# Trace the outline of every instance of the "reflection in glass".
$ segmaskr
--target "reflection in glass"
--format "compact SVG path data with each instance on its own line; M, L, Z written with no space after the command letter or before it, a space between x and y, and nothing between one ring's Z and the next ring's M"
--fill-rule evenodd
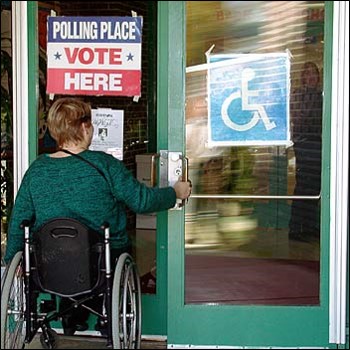
M273 2L263 1L243 2L237 1L217 1L195 2L186 2L187 63L186 84L186 154L189 159L189 177L193 184L193 194L186 208L185 241L185 303L215 303L277 305L319 305L320 211L321 147L324 2L288 1ZM250 146L208 147L208 88L206 60L206 52L211 48L214 54L269 53L290 52L291 61L289 110L290 116L291 146ZM278 196L289 196L286 200Z
M1 89L1 257L2 259L6 249L7 233L9 220L11 213L14 199L13 182L14 167L13 150L13 103L12 99L13 93L13 85L12 52L12 32L11 30L12 2L2 2L1 5ZM1 258L1 266L5 263Z

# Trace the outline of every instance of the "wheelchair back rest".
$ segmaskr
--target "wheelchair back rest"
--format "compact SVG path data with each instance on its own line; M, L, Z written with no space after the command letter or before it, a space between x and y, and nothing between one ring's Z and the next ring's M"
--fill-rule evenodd
M32 261L31 265L34 272L35 280L43 291L66 297L70 297L90 293L101 284L102 275L101 271L104 265L104 252L103 235L91 230L77 220L64 218L59 218L51 220L43 225L33 236L31 249L32 253Z

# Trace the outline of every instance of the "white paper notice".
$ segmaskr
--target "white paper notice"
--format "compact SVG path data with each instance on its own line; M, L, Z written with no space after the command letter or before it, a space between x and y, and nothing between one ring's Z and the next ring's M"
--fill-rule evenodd
M123 158L123 134L124 114L124 110L100 109L92 109L92 123L94 127L93 139L90 148L91 150L102 151L112 155L116 158L122 160Z

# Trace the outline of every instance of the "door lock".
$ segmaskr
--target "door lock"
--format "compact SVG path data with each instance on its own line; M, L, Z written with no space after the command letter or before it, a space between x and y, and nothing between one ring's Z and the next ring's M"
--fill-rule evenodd
M182 173L182 169L180 168L176 168L175 170L175 174L176 176L180 176Z
M187 181L187 158L183 156L181 152L169 152L164 150L160 152L160 181L159 183L160 187L173 186L176 182L180 180ZM185 201L177 198L177 202L173 210L177 210L181 209L184 205Z

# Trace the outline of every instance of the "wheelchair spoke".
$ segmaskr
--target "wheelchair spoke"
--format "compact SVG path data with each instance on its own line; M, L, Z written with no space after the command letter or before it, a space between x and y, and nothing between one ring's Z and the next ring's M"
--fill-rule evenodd
M123 307L122 311L123 319L122 325L123 323L124 344L124 348L129 348L129 340L130 338L129 334L130 328L129 323L127 317L128 310L130 306L130 302L129 301L130 299L129 286L130 266L125 266L126 269L124 273L124 279L123 300Z
M5 349L16 349L20 348L24 345L25 331L25 316L24 314L25 300L22 265L20 263L14 272L12 279L9 282L9 291L8 298L6 304L8 305L1 305L7 308L6 312L2 331L4 332L3 337Z

